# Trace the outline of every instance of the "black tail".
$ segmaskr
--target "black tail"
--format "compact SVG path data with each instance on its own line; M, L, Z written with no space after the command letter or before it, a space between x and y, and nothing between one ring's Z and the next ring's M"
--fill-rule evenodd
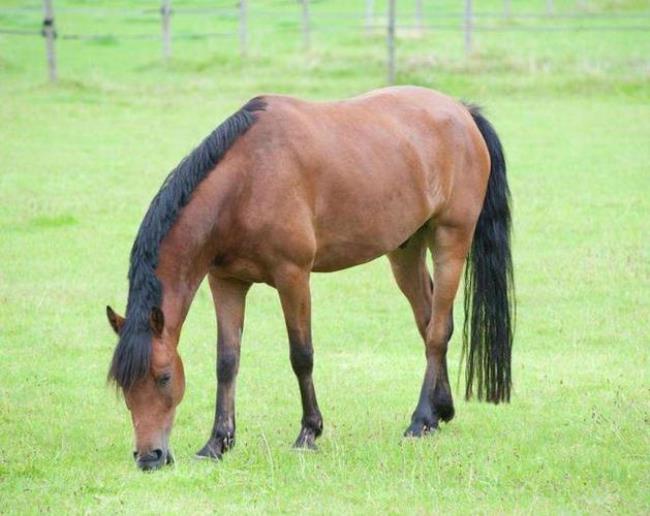
M514 320L514 286L510 242L511 217L510 206L510 195L506 175L506 164L501 143L493 127L476 106L467 106L487 145L491 161L491 169L484 203L475 231L465 273L465 320L463 332L463 354L466 358L466 399L471 398L476 381L478 398L497 404L502 401L509 401L511 388L511 355Z

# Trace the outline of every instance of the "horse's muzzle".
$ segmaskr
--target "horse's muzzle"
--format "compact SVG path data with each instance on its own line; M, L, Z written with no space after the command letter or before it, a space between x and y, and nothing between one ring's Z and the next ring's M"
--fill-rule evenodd
M138 468L144 471L150 471L158 469L165 465L169 465L175 463L171 451L171 450L164 451L160 449L155 449L145 454L139 454L137 451L133 453Z

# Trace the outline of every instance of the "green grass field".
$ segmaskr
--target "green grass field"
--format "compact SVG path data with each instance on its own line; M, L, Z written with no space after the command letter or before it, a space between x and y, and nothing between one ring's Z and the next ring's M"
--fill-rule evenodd
M104 381L115 340L103 314L106 303L124 312L129 249L147 205L170 169L219 122L255 94L278 91L315 99L347 97L385 84L383 33L366 34L352 23L331 21L326 13L353 9L343 0L313 2L316 24L310 53L302 53L298 6L292 2L252 1L249 57L239 58L236 38L178 38L171 63L161 63L159 41L108 37L87 41L58 39L60 83L47 85L42 38L0 35L0 513L232 512L395 513L589 513L648 514L650 505L650 40L647 32L486 31L476 34L476 53L465 59L460 31L399 32L397 81L428 86L484 105L506 148L514 205L514 253L518 306L512 404L498 407L462 400L461 389L456 392L456 419L422 441L401 438L416 402L424 366L423 348L406 302L395 287L385 258L352 270L313 277L316 388L326 425L318 453L295 453L289 448L299 429L300 404L277 295L267 286L256 286L249 297L237 399L238 445L221 463L199 462L192 457L208 436L213 417L216 330L208 288L200 288L180 341L187 379L186 398L179 408L172 443L178 464L150 475L138 472L131 458L132 428L124 403ZM59 1L57 23L61 33L159 34L158 16L65 11L64 7L129 7L129 2ZM504 29L532 25L590 27L650 24L646 0L588 0L586 11L604 16L596 19L485 20ZM173 19L175 33L237 30L235 18L180 14ZM7 10L41 3L1 0L0 28L39 29L40 11ZM458 330L450 348L450 377L458 376L460 337ZM542 11L543 1L521 0L513 12ZM478 2L477 10L501 12L501 1ZM576 2L557 0L557 12L575 13ZM410 2L399 2L400 16L408 23ZM443 1L441 9L459 12L461 2ZM613 13L646 13L639 19L609 16ZM174 5L209 5L207 0L188 0ZM137 2L137 8L158 7L158 2ZM430 23L436 22L434 9L426 2Z

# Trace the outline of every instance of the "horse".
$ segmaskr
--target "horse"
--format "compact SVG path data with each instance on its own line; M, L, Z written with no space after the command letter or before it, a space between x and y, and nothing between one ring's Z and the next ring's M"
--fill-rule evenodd
M405 436L421 437L455 416L445 356L453 330L452 306L465 268L463 346L466 382L465 395L497 404L511 399L511 354L514 321L513 272L510 245L511 213L504 154L497 132L479 109L427 88L404 86L380 89L342 101L310 102L287 96L267 95L254 98L221 124L170 173L144 215L130 254L128 297L125 319L106 306L108 320L118 337L108 376L122 391L133 421L136 449L133 454L139 469L152 470L174 461L168 443L176 408L184 396L185 378L178 345L182 327L196 291L207 275L217 317L216 408L212 432L197 457L219 459L235 445L235 394L247 292L253 283L265 283L277 289L286 324L291 366L297 378L302 404L301 427L294 447L312 450L324 427L312 377L313 349L311 333L310 274L318 272L334 272L387 255L398 287L409 302L425 349L426 369L418 401ZM427 268L427 249L433 259L433 280Z

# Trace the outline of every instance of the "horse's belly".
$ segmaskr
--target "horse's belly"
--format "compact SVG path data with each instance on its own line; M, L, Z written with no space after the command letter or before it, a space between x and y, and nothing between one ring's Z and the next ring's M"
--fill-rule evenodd
M370 261L396 249L412 236L417 230L431 218L433 207L418 195L419 199L411 198L408 203L401 199L388 197L375 205L361 206L357 203L352 209L337 203L338 209L317 218L316 251L313 270L317 272L328 272L347 268Z
M313 272L331 272L344 269L368 262L385 254L387 251L377 246L368 245L361 242L357 243L349 242L351 243L339 243L326 246L319 250L315 258L314 264L312 268Z

